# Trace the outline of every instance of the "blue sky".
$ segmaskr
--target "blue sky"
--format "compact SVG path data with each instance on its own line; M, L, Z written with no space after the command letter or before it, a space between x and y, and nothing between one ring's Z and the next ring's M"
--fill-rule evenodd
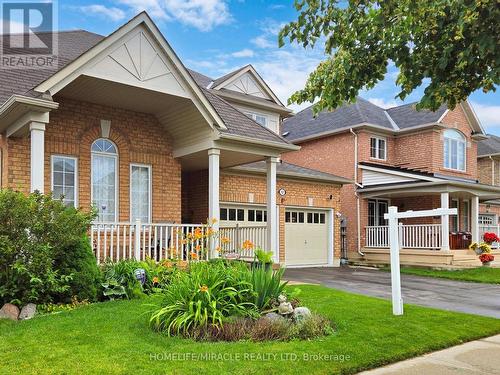
M273 1L255 0L88 0L82 1L68 0L59 0L59 30L84 29L105 35L109 34L139 12L145 9L150 14L174 49L188 67L212 77L217 77L251 62L283 102L296 90L302 87L308 75L323 58L320 50L305 50L297 46L287 46L281 49L277 48L277 33L283 24L294 19L296 15L292 0ZM500 135L500 92L484 94L480 91L471 95L470 99L482 123L488 132ZM393 66L389 72L385 80L368 92L364 92L360 95L381 106L392 106L402 103L393 99L398 91L394 83L397 72ZM422 90L418 90L409 97L407 102L418 100ZM296 110L303 107L292 106Z

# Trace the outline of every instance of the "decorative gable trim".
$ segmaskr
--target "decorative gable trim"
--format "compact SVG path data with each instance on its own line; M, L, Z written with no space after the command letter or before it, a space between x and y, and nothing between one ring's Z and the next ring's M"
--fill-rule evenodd
M241 93L266 99L270 99L280 106L284 106L282 102L278 98L267 84L257 72L252 65L248 65L226 79L211 88L215 90L219 90L223 88ZM263 95L254 95L251 93L256 93L259 92Z
M474 133L474 135L486 135L485 131L478 118L473 108L468 100L466 100L462 102L456 107L460 107L462 109L468 121L470 126ZM443 114L438 121L438 123L442 123L443 120L450 111L448 108Z
M142 87L147 87L149 83L158 89L165 80L177 85L174 95L189 97L212 128L216 124L223 129L227 129L223 121L202 92L180 60L146 12L142 12L62 69L36 87L35 91L43 93L48 92L53 95L84 73L101 78L116 80L123 83L120 78L124 73L128 74L127 79L135 79L134 84ZM147 60L143 62L132 56L130 52L140 50L140 56L147 56ZM102 73L99 64L103 64L113 71Z
M403 172L390 170L386 169L363 165L359 165L359 168L363 170L362 179L362 185L365 186L378 185L411 182L426 181L431 182L440 181L439 179L420 175L409 172Z

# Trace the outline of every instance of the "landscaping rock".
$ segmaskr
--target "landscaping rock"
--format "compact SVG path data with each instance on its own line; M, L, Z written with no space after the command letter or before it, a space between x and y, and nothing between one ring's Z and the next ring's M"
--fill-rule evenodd
M278 308L278 310L279 314L283 315L287 315L293 313L294 310L290 302L281 302Z
M283 295L280 294L278 297L278 302L280 303L287 302L287 297Z
M311 317L311 310L306 307L298 307L294 309L293 315L294 319L298 322L302 321Z
M2 318L14 320L18 320L19 314L20 312L18 307L12 304L6 302L0 310L0 318Z
M34 317L36 313L36 305L32 303L29 303L21 309L21 311L19 315L19 319L22 320L26 320L30 319Z

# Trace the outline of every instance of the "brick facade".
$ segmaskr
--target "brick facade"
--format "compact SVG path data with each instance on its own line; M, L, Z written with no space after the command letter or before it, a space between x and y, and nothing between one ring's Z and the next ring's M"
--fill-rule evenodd
M46 126L45 137L45 191L51 191L51 155L71 156L78 158L78 206L88 210L91 205L91 191L90 187L91 173L91 144L101 136L100 120L103 119L112 121L109 139L116 144L118 151L119 221L130 221L130 163L150 164L152 173L152 220L162 222L181 222L181 167L179 162L173 158L171 143L164 129L153 115L140 113L62 98L56 98L60 105L59 109L50 113L50 123ZM4 187L10 187L28 193L30 188L30 137L10 138L2 144L4 159Z
M466 150L466 168L464 172L450 170L443 167L443 130L436 128L417 130L404 134L387 135L364 129L356 130L358 141L358 162L368 162L383 165L390 165L434 173L471 179L478 179L477 148L477 141L471 138L472 130L462 108L458 106L453 111L449 111L444 117L441 122L444 127L457 129L464 135L467 143ZM352 179L354 179L354 165L355 161L354 148L355 137L348 130L337 134L300 143L301 150L283 155L285 161ZM342 187L341 198L341 212L347 220L348 251L356 251L357 245L357 223L355 187L351 185ZM421 197L409 197L393 199L390 203L407 209L418 209L435 208L440 206L440 195ZM386 161L370 158L370 138L374 135L386 138L387 150ZM360 202L361 246L364 246L364 229L368 222L368 201L362 198ZM358 168L357 182L362 182L362 170ZM425 222L437 221L428 217ZM411 223L423 222L421 218Z
M277 177L277 189L284 188L287 193L285 197L277 196L277 203L279 210L280 263L285 261L285 206L292 206L297 207L332 208L336 212L340 212L340 185L314 182L308 182ZM220 201L228 203L243 203L266 204L266 177L260 176L222 173L220 177ZM195 223L206 221L206 213L208 209L208 196L207 171L202 171L183 174L183 203L183 218L190 220ZM334 257L337 261L340 257L340 221L335 219L334 232ZM253 201L249 200L249 194L253 194ZM309 205L309 198L312 198L312 206Z

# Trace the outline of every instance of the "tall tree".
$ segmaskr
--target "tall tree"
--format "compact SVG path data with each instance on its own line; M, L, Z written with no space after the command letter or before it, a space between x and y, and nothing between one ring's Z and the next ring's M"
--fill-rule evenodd
M286 41L299 43L305 48L322 44L326 57L310 75L304 88L294 93L289 100L289 104L318 101L314 108L316 113L324 109L333 109L347 102L353 102L361 89L371 89L385 77L391 60L399 71L396 82L401 91L395 97L403 100L419 86L425 85L424 94L416 108L436 110L443 102L453 108L476 90L493 91L500 81L500 23L500 0L352 0L348 1L308 0L295 0L295 7L299 13L297 20L285 25L279 35L280 48Z

